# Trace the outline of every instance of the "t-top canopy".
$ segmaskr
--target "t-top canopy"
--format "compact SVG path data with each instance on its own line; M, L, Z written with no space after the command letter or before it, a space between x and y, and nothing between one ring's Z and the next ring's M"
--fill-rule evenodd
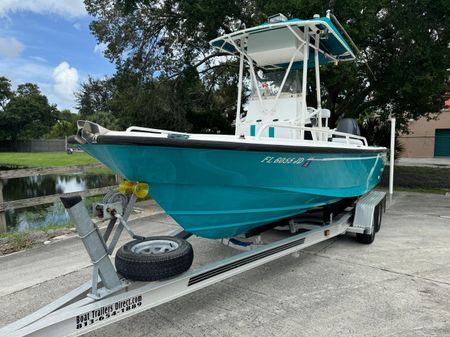
M243 51L247 58L255 62L259 67L267 69L282 68L287 68L290 61L294 56L293 69L300 69L303 65L303 47L305 26L309 28L309 34L310 54L308 58L308 67L314 67L314 52L316 44L316 38L320 35L320 40L318 48L319 54L319 63L324 64L342 61L349 61L355 59L355 56L351 49L329 18L325 17L321 17L308 20L294 19L276 23L267 23L254 27L238 31L222 36L209 42L212 46L232 55L239 55L242 43L243 45Z

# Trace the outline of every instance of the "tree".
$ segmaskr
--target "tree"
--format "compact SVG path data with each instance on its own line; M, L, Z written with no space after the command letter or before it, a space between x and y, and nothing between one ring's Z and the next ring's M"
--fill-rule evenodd
M235 91L230 106L229 93L230 87L225 85L218 88L212 87L207 87L194 67L189 67L184 70L182 75L174 80L164 76L151 79L144 79L136 73L125 71L120 71L111 78L100 82L94 81L83 83L81 92L77 96L81 116L111 129L124 129L131 125L136 125L196 132L231 132L231 117L234 113L236 87L231 88ZM98 92L108 92L101 97L110 97L101 104L98 104ZM228 104L228 109L224 109L224 104Z
M110 99L111 99L112 93L111 81L108 79L94 79L90 76L87 81L81 84L81 88L75 95L78 103L77 107L81 118L86 118L97 113L102 112L109 112L108 104Z
M217 53L205 57L205 52L209 51L208 41L216 36L219 31L228 33L239 27L239 22L235 19L241 17L250 22L253 15L252 1L244 0L219 1L205 0L188 1L130 0L115 1L109 0L86 0L85 4L88 12L98 18L89 25L99 41L107 44L105 55L116 65L119 70L134 70L144 77L152 77L157 76L162 72L168 76L177 73L188 65L199 65L217 55L223 54Z
M140 76L135 73L123 71L117 74L112 80L115 90L111 103L111 109L114 115L120 122L122 128L137 124L144 126L159 128L174 128L183 131L187 131L188 127L184 110L178 99L171 82L166 82L163 80L143 80Z
M150 105L161 99L160 105L178 112L172 112L180 120L201 119L211 113L201 122L217 124L212 116L222 116L229 121L229 103L236 92L227 85L236 79L236 60L232 58L220 65L214 58L221 55L209 47L208 41L218 35L236 30L243 26L250 27L261 23L270 15L281 12L290 17L310 18L316 13L323 13L330 7L362 51L358 62L324 66L322 73L324 105L333 111L332 125L343 116L357 117L362 123L375 118L382 127L390 114L396 116L400 130L407 131L408 121L440 110L443 106L443 94L448 88L450 29L450 2L446 0L411 0L407 4L394 0L343 0L338 2L321 0L301 1L234 0L230 1L194 0L190 1L159 0L85 0L87 11L95 18L91 25L91 30L100 42L108 44L104 55L116 64L119 73L124 71L135 74L141 83L161 86L155 93L166 96L151 98ZM146 108L149 115L158 109L133 102L135 108ZM128 118L138 123L142 115L136 112ZM310 83L308 95L313 96L314 84ZM224 81L218 81L218 73L227 77ZM227 102L221 109L219 104ZM170 82L169 88L163 81ZM177 102L172 108L170 102ZM177 90L169 90L170 85Z
M2 137L4 139L16 140L17 139L33 139L40 138L44 135L49 132L52 125L56 123L57 119L57 111L56 106L49 104L46 96L41 93L37 85L30 83L25 83L18 86L16 91L5 107L1 121Z
M13 93L11 89L11 85L10 80L5 77L1 76L0 79L0 111L4 111L5 107L9 100L13 95Z
M70 136L76 134L77 130L77 126L76 123L79 118L79 115L74 113L67 109L62 110L57 112L57 120L55 124L51 128L48 134L44 135L44 137L49 139L54 138L63 138L66 136Z
M327 104L335 111L337 116L346 115L363 119L375 115L383 122L390 115L396 116L401 130L407 131L408 121L440 110L443 106L443 96L448 87L448 70L450 63L449 53L450 27L448 17L450 13L450 3L446 1L412 1L407 4L396 1L367 2L363 8L356 6L345 6L335 7L336 16L346 18L348 31L363 52L363 56L373 71L374 76L367 71L366 65L361 62L345 65L346 69L329 67L324 75L324 80L327 90ZM337 74L338 70L344 70L341 75Z

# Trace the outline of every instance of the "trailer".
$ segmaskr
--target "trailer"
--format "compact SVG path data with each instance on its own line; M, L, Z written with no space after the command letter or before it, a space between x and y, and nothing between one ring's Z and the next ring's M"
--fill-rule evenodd
M158 261L150 261L150 269L146 270L146 279L155 281L139 281L140 271L132 268L133 264L119 267L116 255L116 267L112 262L110 257L121 235L125 232L131 236L136 244L132 247L136 255L153 256L152 249L171 252L171 245L186 242L191 235L183 230L177 231L166 237L153 239L146 238L136 235L128 224L128 218L137 199L136 193L109 192L100 204L95 205L95 209L102 218L110 221L104 233L93 223L80 196L61 198L92 261L93 271L91 280L37 311L0 329L0 336L76 336L100 328L206 287L266 263L288 255L294 255L305 248L345 233L356 233L356 238L360 243L368 244L372 243L381 225L382 215L386 208L385 192L372 191L356 200L347 200L323 209L314 210L302 215L266 226L258 232L253 232L241 237L221 240L222 243L239 250L239 254L194 268L171 275L175 270L169 266L154 270L156 274L162 270L168 273L164 279L151 274ZM261 233L274 229L290 231L290 235L274 242L262 242ZM189 260L189 249L186 249L185 258L176 261ZM126 279L127 270L131 276Z

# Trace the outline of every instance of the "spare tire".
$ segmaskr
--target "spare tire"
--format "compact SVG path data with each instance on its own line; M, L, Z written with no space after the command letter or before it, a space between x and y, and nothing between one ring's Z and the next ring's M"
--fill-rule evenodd
M127 243L120 248L116 253L115 262L117 272L123 276L131 280L142 281L153 281L165 279L183 273L191 267L193 259L193 250L191 245L184 239L168 236L155 236L153 237L148 237L142 240L134 240Z

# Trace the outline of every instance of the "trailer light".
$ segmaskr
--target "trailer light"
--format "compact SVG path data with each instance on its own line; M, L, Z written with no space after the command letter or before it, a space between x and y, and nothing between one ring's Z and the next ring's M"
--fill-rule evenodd
M139 198L143 198L148 195L149 189L149 185L145 183L138 183L134 186L133 191L133 193Z
M133 193L133 190L135 183L132 182L127 180L123 180L119 185L119 192L124 193Z
M145 183L141 183L133 182L127 180L123 180L119 185L119 192L131 194L131 193L135 194L138 198L143 198L148 195L149 189L149 185Z

